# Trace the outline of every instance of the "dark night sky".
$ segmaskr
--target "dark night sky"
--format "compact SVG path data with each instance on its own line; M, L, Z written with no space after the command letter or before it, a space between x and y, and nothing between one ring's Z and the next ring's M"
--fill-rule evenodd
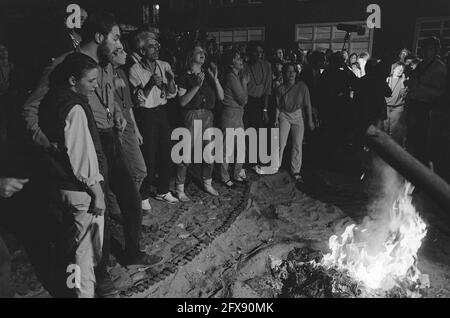
M266 26L266 40L272 45L289 44L294 40L294 24L299 23L346 21L364 20L368 15L364 10L369 3L378 3L382 8L382 29L375 32L374 51L376 55L381 56L387 52L396 51L405 46L412 47L416 18L426 16L450 16L450 0L315 0L305 1L283 0L266 0L263 6L247 6L237 8L207 9L198 6L199 0L193 0L197 5L194 12L180 11L177 16L167 16L168 0L148 1L138 0L0 0L0 40L6 42L10 49L12 59L20 60L22 63L39 64L34 61L45 61L51 50L54 31L63 27L65 8L69 3L79 3L89 11L101 9L115 13L120 22L130 24L139 24L141 20L140 6L144 3L160 2L161 8L161 24L179 30L202 26L206 28L244 26Z

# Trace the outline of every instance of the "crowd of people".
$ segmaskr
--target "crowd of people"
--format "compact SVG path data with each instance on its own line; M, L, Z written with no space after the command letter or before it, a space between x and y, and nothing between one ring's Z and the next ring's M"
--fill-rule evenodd
M227 140L228 128L279 128L279 164L271 173L277 173L285 156L289 163L286 167L296 181L302 183L302 153L305 131L325 130L330 153L343 146L362 147L364 130L371 124L383 129L416 157L449 180L449 63L439 57L440 45L438 38L424 40L421 59L405 48L394 63L374 59L367 53L304 51L300 45L290 51L279 47L270 52L259 42L231 45L221 50L214 41L196 41L177 50L161 47L158 30L148 25L143 26L123 40L119 26L114 17L108 13L89 14L81 30L70 30L65 53L53 59L43 72L42 78L23 104L16 105L14 79L15 67L9 60L6 45L0 44L1 155L0 160L0 225L14 234L24 247L43 286L53 297L110 297L118 294L107 271L111 252L110 218L120 212L124 234L124 250L120 258L122 265L152 265L161 261L160 257L142 251L140 246L142 213L151 210L150 197L168 204L192 201L185 189L189 173L189 161L175 165L171 159L171 133L175 127L187 127L193 140L209 128L219 127ZM205 160L201 168L201 186L210 196L221 196L215 182L234 189L237 183L247 183L248 168L258 173L268 173L259 157L251 164L247 158L255 154L247 152L246 157L238 158L231 172L227 158L217 166L217 179L214 174L215 164ZM9 278L10 256L4 243L0 238L0 295L13 296ZM74 289L67 285L67 267L72 264L78 265L80 277ZM203 125L200 133L193 128L199 121ZM171 178L175 178L175 188L171 189ZM204 147L214 140L203 140Z

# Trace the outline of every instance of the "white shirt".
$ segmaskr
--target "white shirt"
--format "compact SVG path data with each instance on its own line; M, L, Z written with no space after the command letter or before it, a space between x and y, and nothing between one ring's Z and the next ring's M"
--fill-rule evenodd
M104 180L102 175L100 173L98 160L95 148L89 129L86 116L83 108L79 105L75 105L68 114L65 121L64 135L65 137L65 144L73 171L76 178L87 186L91 186L99 182Z
M139 107L150 108L154 108L166 104L168 99L174 98L178 93L170 94L167 92L162 93L161 89L157 86L153 86L147 98L143 95L142 89L147 85L153 75L153 73L142 65L142 63L135 63L130 69L129 75L132 86L136 89L135 94L137 94L137 99L139 102ZM172 71L169 63L159 60L156 61L155 73L161 76L163 84L168 84L168 81L165 75L167 71Z

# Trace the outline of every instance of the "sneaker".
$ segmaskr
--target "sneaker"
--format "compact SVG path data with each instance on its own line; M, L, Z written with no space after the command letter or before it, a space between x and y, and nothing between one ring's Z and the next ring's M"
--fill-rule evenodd
M230 189L235 189L236 187L236 185L230 180L226 181L222 181L222 184L226 187Z
M148 199L146 199L142 201L142 210L145 211L150 211L152 209L150 203Z
M189 197L185 194L185 189L184 184L179 184L177 185L176 186L176 195L179 201L183 202L187 202L191 201Z
M242 179L246 180L247 178L246 174L246 170L245 169L241 169L241 171L240 171L238 176Z
M139 265L145 266L149 266L154 265L160 262L163 258L159 256L152 254L148 254L142 251L141 250L138 254L132 257L129 257L124 260L124 266L130 266L134 265L141 266Z
M273 168L269 166L260 166L258 165L253 168L257 174L262 175L270 175L278 173L278 169L277 168Z
M305 183L304 182L301 175L299 174L301 173L297 173L293 174L293 176L296 182L301 184Z
M244 169L242 169L237 176L234 177L234 180L235 182L243 184L248 182L248 181L246 177L246 173Z
M190 202L191 200L185 193L184 191L176 191L176 194L179 201L184 202Z
M219 193L215 190L211 184L204 184L204 190L208 193L213 196L219 196Z
M179 202L179 200L172 195L171 192L169 192L165 194L157 194L155 198L157 200L161 201L165 201L165 202L170 204L174 204Z

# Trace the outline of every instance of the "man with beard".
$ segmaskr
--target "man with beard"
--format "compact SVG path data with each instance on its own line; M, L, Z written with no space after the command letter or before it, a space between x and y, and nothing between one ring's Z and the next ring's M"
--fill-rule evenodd
M110 61L113 52L117 47L121 47L120 38L120 30L113 16L105 13L89 16L82 30L83 43L78 50L100 63L98 79L98 86L94 94L88 98L100 136L103 151L98 156L101 173L105 179L104 187L109 187L116 196L123 218L125 245L124 265L140 264L145 265L153 264L159 260L150 257L139 249L140 227L142 219L141 198L128 168L121 146L118 133L123 131L126 125L120 106L116 105L114 93L114 71ZM64 60L67 53L54 60L50 66L45 69L44 74L37 88L28 99L22 111L28 133L31 137L35 146L44 151L56 151L38 125L38 115L40 102L48 90L48 76L55 67ZM117 295L117 292L107 272L107 265L109 261L110 247L109 219L107 215L111 205L107 201L107 211L105 215L105 229L102 259L97 269L96 276L98 283L96 292L99 297L108 297Z

